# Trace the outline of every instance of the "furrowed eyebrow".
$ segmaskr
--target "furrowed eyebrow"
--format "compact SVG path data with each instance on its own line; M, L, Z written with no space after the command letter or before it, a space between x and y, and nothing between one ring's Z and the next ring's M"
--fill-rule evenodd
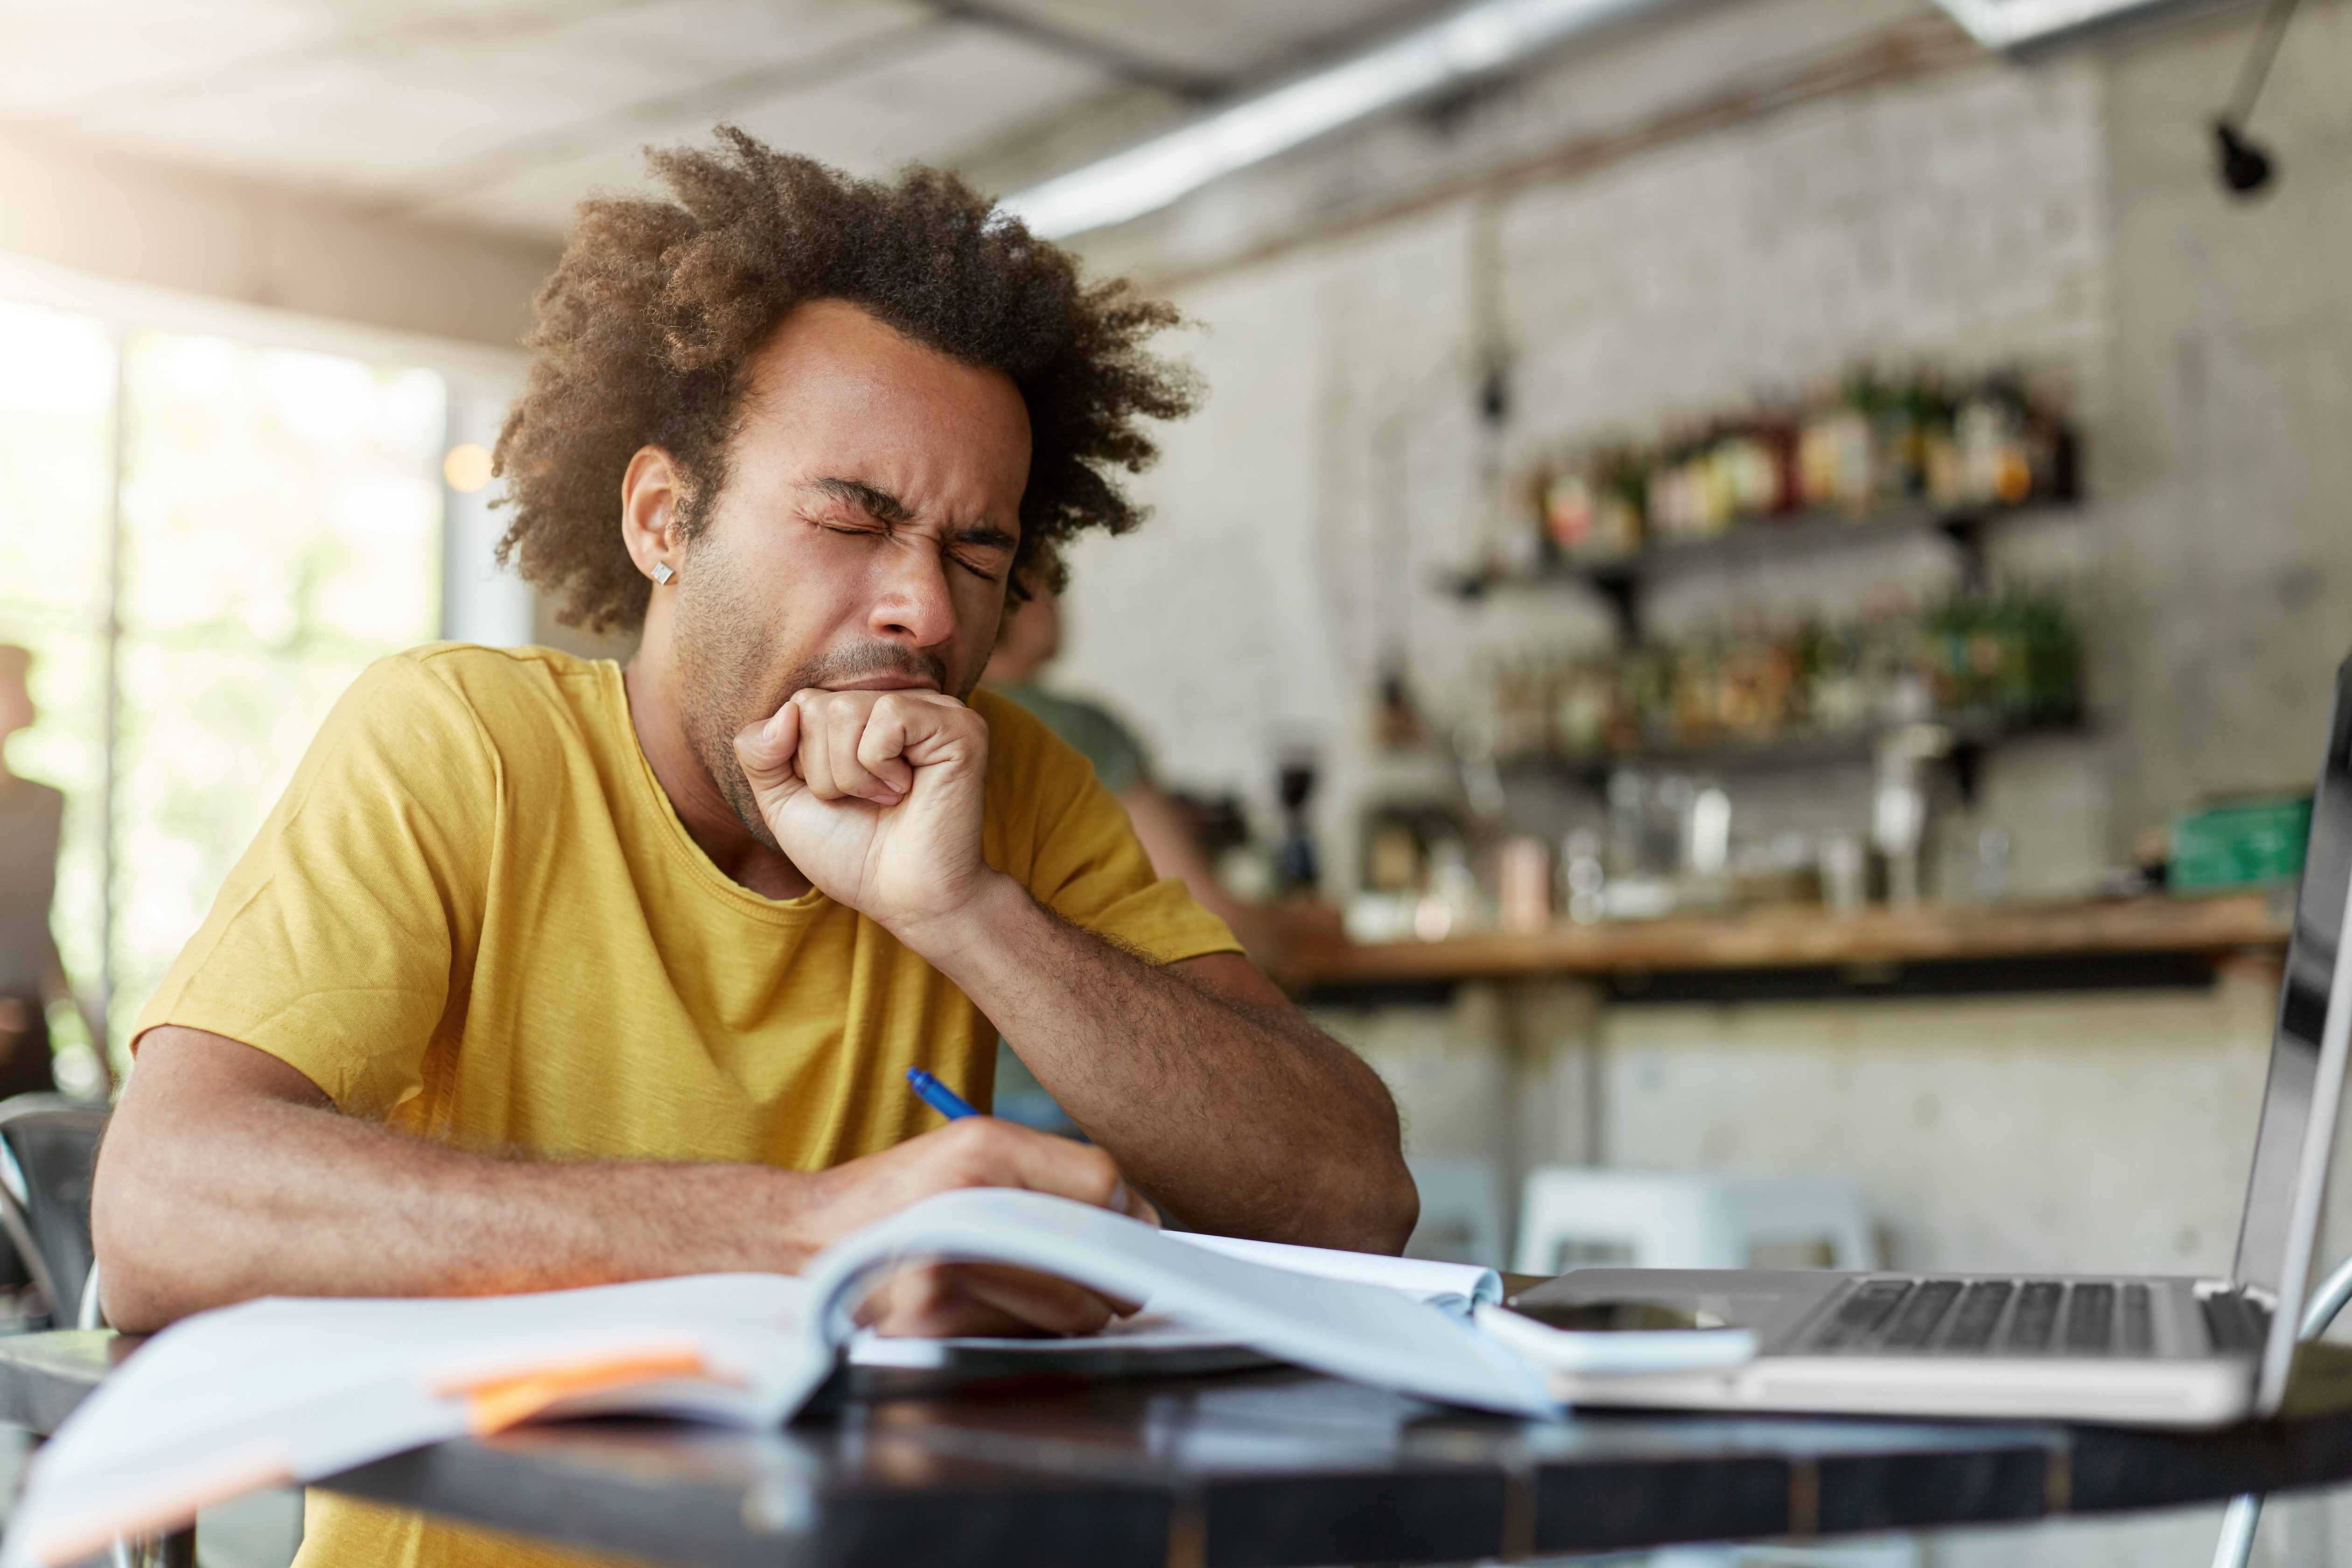
M812 481L808 488L863 511L878 521L895 525L913 521L914 510L890 493L864 481L829 477ZM1011 552L1018 547L1017 536L992 524L977 523L953 531L954 542Z
M1016 536L1003 530L988 524L975 524L957 531L953 536L956 542L1007 551L1015 549L1018 542Z
M829 477L814 480L809 487L833 499L858 509L879 521L895 524L912 521L913 511L895 496L875 486L857 480Z

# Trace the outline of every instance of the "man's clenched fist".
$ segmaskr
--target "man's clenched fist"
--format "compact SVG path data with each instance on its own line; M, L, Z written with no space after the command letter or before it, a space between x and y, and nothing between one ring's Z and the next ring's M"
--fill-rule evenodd
M923 689L834 691L806 688L793 694L772 718L738 732L735 752L776 846L819 890L874 919L903 939L971 908L995 876L982 856L988 730L980 716L956 699Z

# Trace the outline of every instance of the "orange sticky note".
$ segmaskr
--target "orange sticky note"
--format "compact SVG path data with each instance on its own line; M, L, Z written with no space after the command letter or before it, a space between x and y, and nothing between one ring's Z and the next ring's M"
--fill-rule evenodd
M463 1391L468 1398L470 1426L475 1436L485 1436L504 1430L567 1398L670 1377L707 1375L706 1364L698 1352L687 1351L549 1370L474 1384Z

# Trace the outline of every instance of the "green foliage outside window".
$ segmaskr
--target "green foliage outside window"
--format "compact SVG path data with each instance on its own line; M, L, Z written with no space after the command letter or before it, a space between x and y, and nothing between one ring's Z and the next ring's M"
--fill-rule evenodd
M327 710L367 662L436 635L446 389L437 373L175 331L114 328L83 317L0 303L0 636L35 649L34 694L43 717L10 748L11 766L67 791L70 801L54 926L76 984L90 987L111 958L110 1031L117 1045L283 788ZM110 540L119 464L121 536L114 592L116 697L112 735L106 725ZM110 739L114 761L112 930L106 930L104 786Z

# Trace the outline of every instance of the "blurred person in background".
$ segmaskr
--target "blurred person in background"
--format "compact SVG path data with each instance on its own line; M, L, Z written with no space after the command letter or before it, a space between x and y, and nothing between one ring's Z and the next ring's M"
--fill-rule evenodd
M0 644L0 1098L55 1089L47 1006L51 1000L74 1000L51 931L50 917L65 796L52 787L14 774L6 761L6 742L16 731L31 728L37 716L29 691L30 652L22 647ZM95 1017L87 1019L94 1043L104 1038Z
M1158 876L1181 879L1196 902L1225 922L1260 967L1276 973L1292 947L1344 940L1339 910L1312 898L1263 905L1237 898L1223 885L1201 847L1192 810L1155 784L1148 753L1134 733L1111 712L1094 702L1045 689L1037 682L1044 669L1060 655L1062 636L1058 595L1034 584L1028 600L1012 599L982 683L1021 705L1092 763L1100 783L1120 800Z

